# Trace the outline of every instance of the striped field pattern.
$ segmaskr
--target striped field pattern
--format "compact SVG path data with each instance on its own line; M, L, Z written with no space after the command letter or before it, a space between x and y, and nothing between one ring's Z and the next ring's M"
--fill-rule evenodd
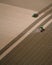
M15 38L11 41L8 43L9 44L5 46L0 52L0 65L52 65L52 4L51 4L47 7L46 7L38 13L40 15L36 18L38 19L34 21L36 22L34 22L19 35L15 37L17 38ZM44 26L45 27L45 31L42 32L38 31L35 30L39 30L40 26ZM49 22L51 23L48 23ZM8 51L10 52L7 52Z

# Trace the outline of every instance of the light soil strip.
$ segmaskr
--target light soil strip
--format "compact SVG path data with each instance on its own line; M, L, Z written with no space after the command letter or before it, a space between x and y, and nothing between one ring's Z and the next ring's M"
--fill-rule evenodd
M49 15L48 15L45 17L38 23L32 28L24 35L14 44L11 46L10 45L10 49L9 47L5 52L2 52L4 53L0 55L0 60L4 57L12 50L22 41L34 30L41 24L48 18L51 16Z
M32 17L32 14L36 12L31 10L30 10L18 7L13 6L0 3L0 51L2 49L12 40L22 32L30 25L32 24L30 23L34 23L32 22L36 19Z

